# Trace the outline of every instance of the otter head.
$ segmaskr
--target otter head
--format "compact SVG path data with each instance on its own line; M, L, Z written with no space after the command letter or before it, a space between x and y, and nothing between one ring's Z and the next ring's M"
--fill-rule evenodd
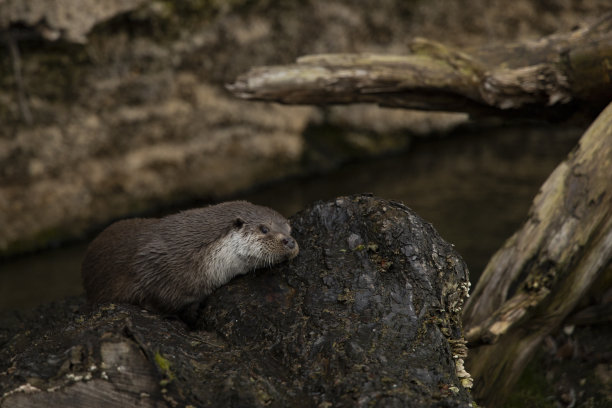
M234 233L238 233L245 241L248 241L248 245L242 245L240 255L249 259L248 264L256 268L272 265L296 257L299 251L299 245L291 235L291 228L288 221L284 217L272 210L266 207L252 205L252 208L248 208L244 213L236 216L233 222L233 227Z

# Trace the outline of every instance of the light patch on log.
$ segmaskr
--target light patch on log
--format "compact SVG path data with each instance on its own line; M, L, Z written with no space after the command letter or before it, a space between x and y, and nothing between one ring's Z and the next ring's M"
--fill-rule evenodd
M562 72L547 64L539 64L537 65L514 69L501 69L493 71L485 75L481 87L481 93L484 100L491 105L504 109L518 108L527 104L542 104L549 106L559 103L569 103L572 98L570 87L567 77Z

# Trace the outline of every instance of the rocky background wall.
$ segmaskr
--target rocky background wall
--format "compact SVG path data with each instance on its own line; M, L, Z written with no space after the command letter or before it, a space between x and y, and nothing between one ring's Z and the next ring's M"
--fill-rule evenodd
M261 183L324 169L346 159L404 148L410 136L443 132L467 120L464 114L408 112L371 106L330 107L292 107L235 100L223 87L252 66L288 63L303 54L333 52L402 53L409 39L419 36L467 47L488 42L541 36L589 22L611 7L606 0L568 1L519 0L510 7L504 1L379 1L317 0L289 2L277 0L235 1L192 0L179 2L144 0L98 2L94 0L0 0L0 31L4 43L0 50L0 254L13 254L47 245L51 241L77 237L120 216L145 212L180 201L219 199Z

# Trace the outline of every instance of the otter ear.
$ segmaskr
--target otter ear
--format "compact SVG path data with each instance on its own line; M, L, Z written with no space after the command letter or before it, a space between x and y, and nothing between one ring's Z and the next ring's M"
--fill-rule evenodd
M236 229L240 229L244 224L244 221L239 217L237 217L234 221L234 223L233 224Z

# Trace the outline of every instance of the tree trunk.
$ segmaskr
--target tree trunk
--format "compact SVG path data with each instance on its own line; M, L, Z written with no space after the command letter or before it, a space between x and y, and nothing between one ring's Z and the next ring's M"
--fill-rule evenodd
M489 406L498 406L507 395L544 337L560 326L596 281L609 282L612 271L612 104L610 104L584 134L575 150L555 170L544 184L534 201L527 221L491 259L466 305L464 319L468 341L478 348L471 348L470 369L476 379L475 390L477 399Z
M579 108L577 102L585 103L594 109L602 109L612 96L610 60L612 56L612 16L608 16L594 25L571 33L551 36L540 41L483 48L466 53L423 39L412 41L410 55L333 54L304 56L293 65L258 67L239 77L228 89L240 98L281 102L289 104L339 104L365 102L376 103L385 106L430 110L458 111L476 114L497 114L533 116L564 115Z

